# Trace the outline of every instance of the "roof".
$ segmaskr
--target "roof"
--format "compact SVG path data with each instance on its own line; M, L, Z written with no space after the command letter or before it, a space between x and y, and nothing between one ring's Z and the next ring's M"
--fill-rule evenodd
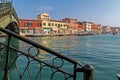
M19 19L19 21L35 21L40 22L41 20L29 19Z

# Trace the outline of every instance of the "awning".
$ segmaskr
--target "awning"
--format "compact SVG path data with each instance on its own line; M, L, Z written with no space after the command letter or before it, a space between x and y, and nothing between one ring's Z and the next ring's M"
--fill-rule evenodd
M49 27L45 27L42 29L52 29Z
M49 31L52 29L49 27L45 27L42 29Z

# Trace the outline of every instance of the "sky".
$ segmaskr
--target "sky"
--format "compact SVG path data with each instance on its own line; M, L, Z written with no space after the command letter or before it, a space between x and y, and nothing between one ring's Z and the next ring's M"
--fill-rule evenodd
M49 14L51 17L51 19L58 20L60 20L64 18L69 18L78 19L78 21L83 22L81 21L91 22L105 26L120 27L120 0L13 0L13 5L17 13L19 18L22 19L37 19L37 15L38 15L45 12Z

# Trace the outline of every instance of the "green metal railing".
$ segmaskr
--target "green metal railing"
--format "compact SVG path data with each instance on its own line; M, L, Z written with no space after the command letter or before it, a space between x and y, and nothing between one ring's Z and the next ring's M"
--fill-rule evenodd
M4 64L0 66L0 80L83 80L81 79L88 80L94 80L93 66L87 64L85 65L82 64L66 56L42 45L30 40L27 38L20 36L17 34L6 29L0 28L0 31L5 33L6 35L7 33L7 38L0 42L0 63ZM19 43L19 48L18 46ZM80 73L79 75L77 74ZM26 47L23 47L24 46ZM82 73L84 74L81 74Z
M12 29L14 28L10 28L11 26L7 26L8 28L9 30L8 30L0 27L0 31L7 35L6 37L0 37L0 80L83 80L81 79L88 80L94 80L93 69L93 67L92 66L87 64L85 65L82 64L60 53L55 51L35 42L21 36L15 33L10 31L15 31ZM0 18L2 18L7 15L14 16L14 17L19 23L19 20L15 11L13 7L12 8L12 3L0 3ZM79 75L76 73L80 73ZM6 27L6 26L4 26L2 27ZM81 74L82 73L84 74ZM82 75L84 76L81 76Z

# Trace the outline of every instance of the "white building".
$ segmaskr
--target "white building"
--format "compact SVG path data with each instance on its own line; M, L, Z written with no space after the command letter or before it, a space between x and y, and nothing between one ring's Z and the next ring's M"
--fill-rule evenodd
M91 31L91 23L86 22L86 31L89 32Z

